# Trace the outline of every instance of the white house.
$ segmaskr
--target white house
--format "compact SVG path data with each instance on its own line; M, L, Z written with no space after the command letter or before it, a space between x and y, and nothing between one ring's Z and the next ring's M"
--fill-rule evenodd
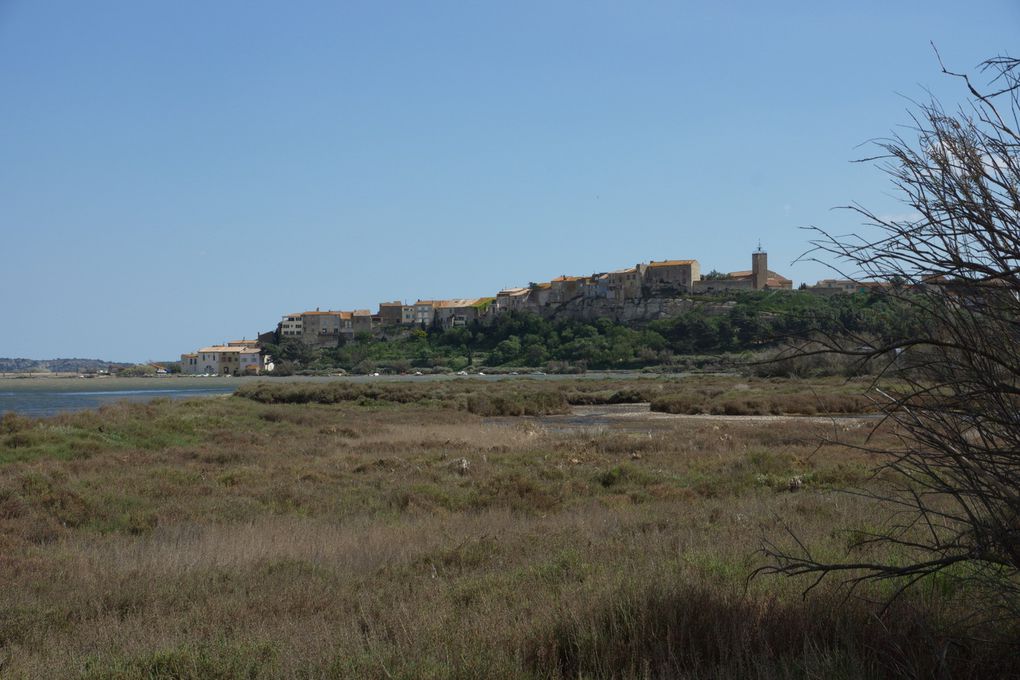
M263 371L263 366L260 349L256 347L217 345L203 348L194 353L181 354L181 365L182 373L187 374L250 375L259 374Z

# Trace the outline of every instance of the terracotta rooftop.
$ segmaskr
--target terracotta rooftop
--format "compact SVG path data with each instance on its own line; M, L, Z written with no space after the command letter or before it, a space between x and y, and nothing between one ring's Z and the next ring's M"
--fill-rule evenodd
M455 299L434 301L434 307L439 308L451 308L468 307L493 298L474 298L470 299Z
M221 345L219 346L212 346L199 349L197 353L258 353L261 351L257 348L245 347L234 347Z
M648 267L682 266L688 266L694 264L697 260L666 260L657 262L653 260L648 265Z
M753 272L750 270L743 270L741 271L731 272L727 274L727 278L733 279L750 278ZM779 274L769 269L766 276L770 280L774 280L780 282L791 282L791 280L786 278Z

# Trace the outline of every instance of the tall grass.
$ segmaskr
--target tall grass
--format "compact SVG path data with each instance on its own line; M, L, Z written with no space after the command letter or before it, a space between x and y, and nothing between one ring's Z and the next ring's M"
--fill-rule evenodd
M334 404L352 402L364 405L393 403L454 408L485 416L510 415L541 415L567 412L569 404L563 391L543 384L526 381L491 384L465 380L439 383L390 383L362 384L339 382L314 384L304 383L261 383L240 388L235 395L263 403L286 404Z
M542 415L566 413L570 405L592 405L650 403L652 410L670 413L730 415L775 415L856 414L876 411L874 403L864 392L864 385L832 379L807 381L774 379L700 378L696 379L651 379L599 381L589 380L559 381L555 384L525 379L492 383L470 380L461 380L433 383L353 383L342 381L327 383L261 383L240 387L237 396L264 403L331 404L354 402L362 405L381 404L412 404L460 409L487 416Z
M801 599L802 584L765 579L746 584L758 538L790 523L821 554L841 555L848 539L833 527L870 527L885 519L868 500L831 493L832 485L869 484L868 460L857 452L817 441L835 428L849 443L895 435L854 422L782 421L768 424L690 419L627 419L625 426L572 426L566 418L489 418L533 401L532 413L559 410L564 400L625 401L689 387L682 381L637 381L632 385L577 381L554 386L537 382L524 387L477 384L304 392L326 398L295 404L285 384L253 397L110 406L102 411L38 420L4 418L0 435L0 678L205 678L948 677L1001 677L1018 672L1015 650L992 641L1016 639L1013 625L963 630L955 617L966 592L927 591L880 615L877 607L827 591ZM738 379L719 379L700 387L745 393ZM11 448L6 437L27 433L45 442ZM85 454L66 454L86 439L94 444ZM777 395L798 385L768 382Z
M900 601L881 613L860 600L847 601L829 593L803 600L765 595L752 596L735 591L682 582L626 584L610 598L562 612L549 629L534 640L527 657L530 666L540 673L563 678L587 677L812 678L966 678L1015 677L1020 671L1020 661L1007 641L959 644L946 635L953 625L916 601Z

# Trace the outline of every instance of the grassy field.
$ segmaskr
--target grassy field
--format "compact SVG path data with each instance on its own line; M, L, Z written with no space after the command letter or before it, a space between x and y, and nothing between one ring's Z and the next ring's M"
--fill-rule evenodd
M993 677L1020 672L1013 650L955 622L960 594L934 584L886 609L823 587L802 598L806 582L761 578L748 582L762 536L780 536L788 525L821 554L843 555L849 537L837 527L873 528L885 515L865 499L832 492L835 487L871 484L869 460L842 445L818 445L822 436L858 443L873 430L875 420L647 416L590 427L571 418L572 405L654 403L662 413L838 413L868 410L858 384L694 377L686 380L587 381L357 385L338 383L248 385L235 397L127 404L41 420L5 416L0 425L0 678L267 678L886 677Z

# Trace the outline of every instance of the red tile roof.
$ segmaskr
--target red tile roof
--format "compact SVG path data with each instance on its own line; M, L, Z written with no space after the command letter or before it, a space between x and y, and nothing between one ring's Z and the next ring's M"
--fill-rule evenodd
M696 260L668 260L657 262L653 260L647 265L650 267L680 266L688 266L694 264Z

